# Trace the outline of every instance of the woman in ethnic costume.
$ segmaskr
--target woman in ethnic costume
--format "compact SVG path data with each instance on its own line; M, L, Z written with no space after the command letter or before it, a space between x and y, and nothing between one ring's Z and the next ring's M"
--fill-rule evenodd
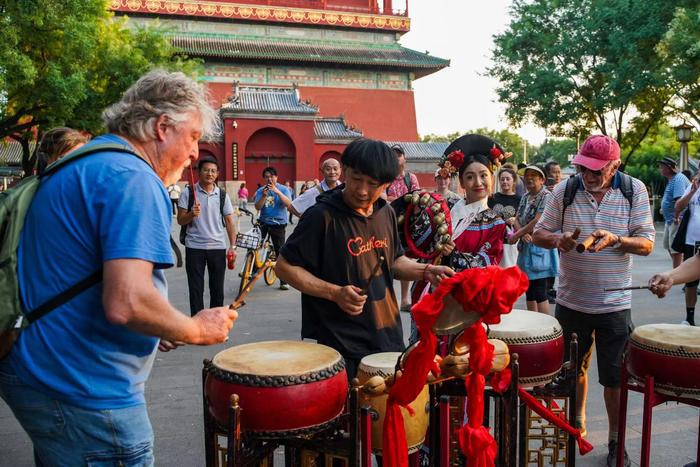
M508 157L497 143L485 136L470 133L459 138L449 145L439 164L442 171L458 175L460 184L465 191L464 198L452 203L450 207L452 230L452 241L446 246L443 264L448 265L456 271L472 268L499 264L502 257L506 225L501 217L488 206L494 183L493 175L502 160Z

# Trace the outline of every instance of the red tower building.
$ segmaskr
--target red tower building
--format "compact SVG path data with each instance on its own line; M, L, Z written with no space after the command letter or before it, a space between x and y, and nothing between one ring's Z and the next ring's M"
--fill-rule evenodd
M201 151L217 157L225 169L223 179L229 182L247 181L253 188L260 181L262 168L268 164L277 167L280 180L301 182L318 177L319 162L328 157L338 157L348 142L361 135L387 141L418 142L412 81L448 66L449 61L403 47L398 43L399 37L410 29L407 0L399 10L390 0L308 0L215 0L204 2L189 0L111 0L111 9L138 24L149 24L156 19L171 32L173 44L189 56L203 59L205 80L215 104L221 107L224 130L220 140L201 144Z

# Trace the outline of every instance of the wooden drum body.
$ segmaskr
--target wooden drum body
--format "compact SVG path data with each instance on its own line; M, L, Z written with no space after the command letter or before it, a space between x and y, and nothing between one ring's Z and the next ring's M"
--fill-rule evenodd
M514 309L508 314L502 315L500 324L490 326L489 337L502 340L507 344L510 354L517 353L519 357L519 384L524 387L531 387L544 385L550 382L562 367L564 355L564 341L562 328L556 318L542 313Z
M241 411L241 430L255 432L257 436L284 437L293 432L311 432L321 429L340 415L346 401L348 385L344 362L340 354L332 348L318 344L298 341L268 341L241 345L227 349L217 354L206 369L207 373L204 390L208 409L217 422L223 425L227 423L231 394L239 395Z
M404 421L404 427L406 435L409 454L416 452L424 442L429 420L429 392L427 384L416 399L409 405L415 413L412 417L406 409L401 408ZM386 352L366 356L360 361L357 377L362 385L373 376L389 377L394 375L394 369L400 354L399 352ZM372 450L381 454L383 428L386 409L387 393L378 395L363 395L362 405L371 405L372 415Z
M700 328L692 326L669 324L650 324L637 327L630 337L626 358L627 371L634 377L643 381L648 376L652 376L654 380L654 390L660 393L685 398L700 399L700 341Z

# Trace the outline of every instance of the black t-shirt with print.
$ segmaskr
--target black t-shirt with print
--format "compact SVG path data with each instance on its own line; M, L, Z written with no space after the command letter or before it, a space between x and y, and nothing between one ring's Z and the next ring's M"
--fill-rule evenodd
M394 212L382 198L376 202L372 214L366 218L347 206L343 200L342 186L319 195L316 204L307 210L301 218L297 227L287 240L280 253L290 264L301 267L320 279L340 286L353 285L368 289L368 297L362 313L356 316L348 315L334 302L308 295L302 293L302 336L314 339L337 350L346 357L357 359L373 353L404 350L402 326L393 289L392 267L395 260L404 254L399 239ZM368 284L369 277L382 255L385 259L381 269Z

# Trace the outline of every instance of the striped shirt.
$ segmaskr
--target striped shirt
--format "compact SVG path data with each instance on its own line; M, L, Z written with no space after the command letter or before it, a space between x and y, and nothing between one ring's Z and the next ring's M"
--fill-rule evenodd
M593 196L582 188L578 190L572 203L566 210L562 220L563 200L566 183L560 183L553 190L553 196L548 196L543 213L534 230L543 229L552 232L571 232L577 227L581 228L580 239L584 239L597 229L603 229L621 236L646 238L653 242L655 237L655 230L652 219L646 187L640 180L632 179L634 195L632 207L619 188L621 175L617 174L613 180L612 188L605 194L602 201L599 205ZM561 254L559 286L557 294L557 303L580 312L596 314L631 309L631 291L604 292L604 288L619 288L631 285L632 256L615 248L607 248L597 253L586 252L580 255L575 249Z

